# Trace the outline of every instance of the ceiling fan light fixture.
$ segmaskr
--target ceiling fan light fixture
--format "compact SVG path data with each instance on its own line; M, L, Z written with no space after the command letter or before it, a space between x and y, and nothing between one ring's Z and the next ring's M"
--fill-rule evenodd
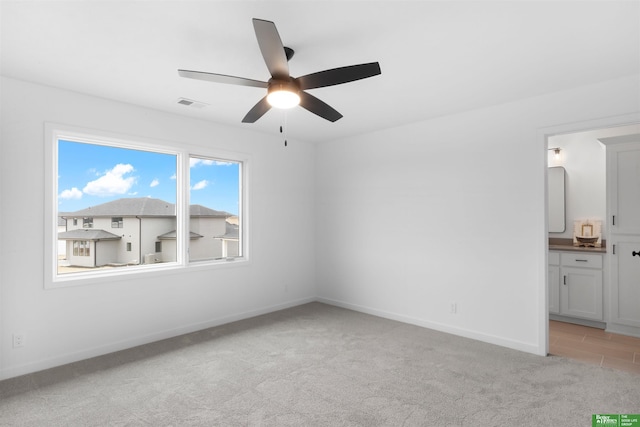
M300 96L296 93L292 92L288 90L279 90L268 93L267 100L272 107L282 109L289 109L299 105L300 101Z
M267 101L272 107L282 109L289 109L299 105L300 101L299 89L291 82L284 82L282 83L273 83L269 85Z
M242 120L242 123L254 123L273 107L281 109L292 108L299 105L308 111L331 122L335 122L344 116L326 103L305 91L312 89L343 84L375 76L382 73L378 62L365 63L320 71L295 78L291 77L288 62L292 58L294 51L284 45L273 22L254 18L253 25L259 47L271 78L268 82L221 74L179 69L178 73L182 77L208 81L267 89L267 96L262 97L249 111Z

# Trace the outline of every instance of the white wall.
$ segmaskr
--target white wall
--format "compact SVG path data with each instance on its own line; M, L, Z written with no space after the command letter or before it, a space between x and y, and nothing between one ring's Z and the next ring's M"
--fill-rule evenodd
M317 149L317 218L323 218L316 225L318 290L321 300L343 306L539 354L546 354L546 203L545 184L547 161L545 129L561 126L583 130L585 121L599 122L603 118L633 114L638 120L640 87L638 75L554 94L455 115L319 145ZM457 306L457 314L450 313L452 302Z
M639 113L639 75L596 85L400 127L362 136L310 146L293 140L285 149L279 137L239 130L119 103L3 78L0 172L0 378L9 377L310 300L318 296L321 300L538 354L546 352L546 276L545 179L546 165L545 129L576 126L610 117ZM44 182L44 122L53 122L135 136L188 143L251 153L251 263L213 270L203 269L44 291L43 249L31 243L43 240ZM27 345L16 350L10 346L12 332L25 332ZM457 303L457 314L450 314L450 303Z
M79 94L2 78L0 173L0 198L2 202L0 228L0 379L88 357L310 300L315 297L314 274L314 179L313 146L292 140L285 149L279 135L264 135ZM197 268L189 271L133 278L118 278L109 283L44 290L43 248L45 188L44 163L44 122L51 122L121 134L242 152L250 154L250 263L214 269ZM26 346L13 350L11 342L13 332L26 333Z
M549 166L563 166L566 171L566 181L565 185L566 195L566 230L562 233L549 233L549 237L564 238L573 238L573 225L575 220L582 220L586 219L602 221L602 236L606 235L606 153L605 146L597 139L608 137L630 134L638 130L635 126L622 126L553 136L549 138L549 147L557 147L561 149L559 162L550 152Z

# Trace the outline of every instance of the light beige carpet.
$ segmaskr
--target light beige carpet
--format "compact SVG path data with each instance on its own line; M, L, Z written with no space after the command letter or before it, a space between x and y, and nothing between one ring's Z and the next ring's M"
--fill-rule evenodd
M640 376L554 357L541 357L317 303L313 303L275 313L0 382L0 425L5 426L471 426L591 426L592 413L640 413Z

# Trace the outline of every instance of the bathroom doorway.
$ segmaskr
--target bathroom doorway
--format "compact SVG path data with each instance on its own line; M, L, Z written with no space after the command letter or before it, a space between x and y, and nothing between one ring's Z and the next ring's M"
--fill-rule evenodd
M623 117L599 125L589 124L562 127L546 134L545 140L548 157L546 167L565 168L565 229L548 229L547 302L549 309L547 328L548 353L597 363L603 366L626 366L629 371L640 368L640 354L628 347L625 351L614 351L609 347L616 347L610 339L623 341L629 337L618 338L605 330L608 317L609 292L607 272L608 259L606 239L607 231L606 148L598 139L637 133L640 129L640 124L626 124ZM599 244L577 246L575 236L583 234L578 226L588 222L587 234L595 234ZM594 294L600 298L590 299ZM581 294L585 290L589 292Z

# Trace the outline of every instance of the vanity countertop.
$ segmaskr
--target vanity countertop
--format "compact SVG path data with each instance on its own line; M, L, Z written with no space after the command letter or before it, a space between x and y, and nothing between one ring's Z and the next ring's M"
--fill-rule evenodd
M589 247L573 246L573 240L569 238L549 238L549 250L568 251L578 252L599 253L606 253L606 240L602 240L602 247Z

